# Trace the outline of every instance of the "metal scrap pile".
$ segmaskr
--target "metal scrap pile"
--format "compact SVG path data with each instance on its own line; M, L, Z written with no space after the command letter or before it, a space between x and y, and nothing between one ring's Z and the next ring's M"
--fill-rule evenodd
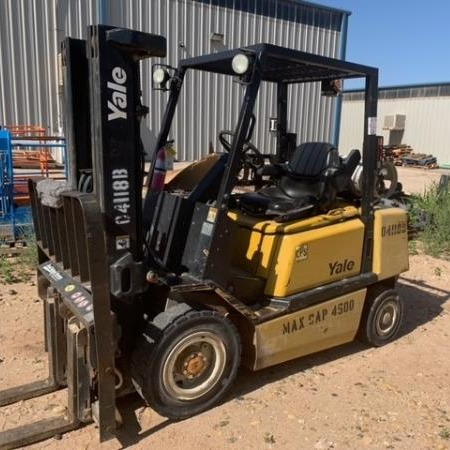
M395 165L400 166L423 168L431 169L439 167L437 163L436 157L430 154L419 153L415 153L409 145L403 144L398 145L386 145L382 147L386 158L394 162Z

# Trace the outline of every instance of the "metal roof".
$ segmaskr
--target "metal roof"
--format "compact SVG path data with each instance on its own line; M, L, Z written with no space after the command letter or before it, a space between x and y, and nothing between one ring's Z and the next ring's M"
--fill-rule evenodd
M179 64L183 67L236 76L232 68L232 60L235 55L242 53L253 55L259 59L260 63L259 67L263 81L292 83L309 82L333 79L348 78L358 78L377 73L377 69L332 58L321 56L270 44L263 43L237 49L182 60Z

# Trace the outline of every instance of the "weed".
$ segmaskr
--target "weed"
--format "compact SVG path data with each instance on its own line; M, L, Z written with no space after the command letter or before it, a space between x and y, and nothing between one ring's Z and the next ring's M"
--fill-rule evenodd
M450 190L446 189L439 189L438 183L434 183L423 195L412 196L409 209L410 223L412 228L418 230L416 238L423 244L423 251L432 256L450 259Z
M20 256L21 263L24 268L35 269L37 262L37 248L36 243L34 238L27 238L27 246L23 250Z
M442 275L442 269L439 267L435 267L434 272L435 275L439 277Z
M410 241L409 242L409 254L412 255L416 255L419 253L418 248L417 242L416 240L412 240Z
M25 282L30 280L34 274L34 272L37 262L37 250L34 238L27 238L27 247L23 247L18 255L13 257L8 255L0 255L0 281L6 284L11 284L19 282Z
M14 265L8 257L2 255L1 257L0 255L0 278L3 282L7 284L11 284L17 281L14 272L15 272L14 267Z
M37 263L37 247L33 239L27 240L27 245L20 254L18 260L18 269L20 272L22 281L28 281L34 276L35 270Z
M439 434L440 437L447 440L450 440L450 430L449 428L445 428L441 430Z

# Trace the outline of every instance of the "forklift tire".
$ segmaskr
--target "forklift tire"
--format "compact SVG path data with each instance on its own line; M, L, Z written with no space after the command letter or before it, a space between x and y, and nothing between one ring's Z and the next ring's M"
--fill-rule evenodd
M363 317L358 336L360 340L368 343L376 347L382 346L392 341L396 336L401 326L403 317L403 303L402 299L396 290L392 289L377 289L373 294L368 293L369 297L367 300L367 307L364 308Z
M221 400L234 381L240 364L241 350L240 338L237 330L233 323L219 313L208 310L193 310L183 303L156 316L154 320L147 325L133 355L132 368L132 379L137 391L156 412L171 419L181 420L200 413L210 408Z

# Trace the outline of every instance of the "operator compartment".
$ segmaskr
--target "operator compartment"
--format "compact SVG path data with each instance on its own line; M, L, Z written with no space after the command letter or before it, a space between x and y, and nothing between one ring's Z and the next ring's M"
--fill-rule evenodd
M319 215L285 223L281 223L265 218L248 216L237 210L230 211L229 217L235 224L235 250L233 258L233 266L265 280L265 295L272 297L285 297L309 289L359 274L361 267L364 225L360 218L357 208L350 206L344 206Z

